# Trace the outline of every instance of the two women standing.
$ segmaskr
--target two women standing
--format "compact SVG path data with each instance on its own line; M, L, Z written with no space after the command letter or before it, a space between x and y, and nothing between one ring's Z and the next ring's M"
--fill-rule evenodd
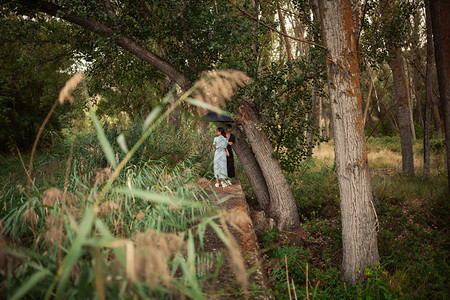
M219 187L219 179L221 182L222 187L226 187L228 183L230 186L232 182L226 179L234 176L234 160L232 154L231 146L234 141L234 136L228 133L229 140L227 137L227 132L222 128L216 128L216 136L214 139L213 146L215 150L214 159L214 175L216 179L215 187ZM231 167L227 166L231 163Z

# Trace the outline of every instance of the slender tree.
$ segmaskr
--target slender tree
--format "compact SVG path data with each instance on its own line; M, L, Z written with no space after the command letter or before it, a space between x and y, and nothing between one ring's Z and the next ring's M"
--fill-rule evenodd
M433 89L432 82L433 64L432 66L433 52L432 27L431 23L430 8L430 0L425 0L426 35L427 43L426 48L427 52L426 65L426 90L425 113L423 130L424 132L423 136L424 158L424 163L423 176L427 179L430 175L430 139L431 107L432 99L433 95L432 90Z
M430 7L435 55L438 78L440 96L443 114L445 136L446 138L447 161L448 179L449 191L450 189L450 73L450 2L445 0L434 0L430 2Z
M389 64L393 74L393 78L397 112L397 118L400 135L402 156L402 169L405 174L410 175L414 175L414 157L412 144L411 123L408 97L407 81L402 51L397 47L393 47L390 52L392 56L392 59Z
M379 259L376 234L375 213L372 201L372 188L365 140L362 121L361 95L357 51L357 38L354 34L355 25L350 0L334 1L318 0L323 40L327 48L327 65L328 83L331 102L335 145L335 152L341 205L343 252L342 274L343 278L353 283L361 278L361 272L365 267L378 263Z

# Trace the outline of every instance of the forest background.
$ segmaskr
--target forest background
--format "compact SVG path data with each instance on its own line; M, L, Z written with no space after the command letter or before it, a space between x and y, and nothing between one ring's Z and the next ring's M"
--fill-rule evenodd
M333 106L326 66L330 59L324 45L323 5L315 8L316 1L25 1L1 1L0 91L1 211L1 291L7 298L79 297L178 297L182 294L192 298L239 296L262 292L243 283L241 290L204 290L224 262L223 256L209 257L196 244L209 226L227 241L227 235L217 226L224 216L211 205L200 184L212 179L212 126L200 120L206 109L226 109L239 123L234 132L243 143L236 146L238 175L251 208L275 219L277 228L258 234L271 289L264 292L277 298L302 297L448 298L448 154L445 125L447 98L441 95L433 48L432 13L427 1L348 1L360 17L354 19L361 95L360 109L364 139L367 143L377 229L379 262L360 271L354 284L347 284L343 268L342 190L334 157L335 134ZM56 100L66 81L80 70L85 76L68 100L61 104ZM166 252L149 255L143 252L156 241L167 244ZM300 246L290 226L300 225L308 233ZM201 87L202 82L223 84L216 95ZM135 270L130 270L130 248L135 252ZM168 265L157 265L158 260L168 260ZM152 270L138 268L148 264Z

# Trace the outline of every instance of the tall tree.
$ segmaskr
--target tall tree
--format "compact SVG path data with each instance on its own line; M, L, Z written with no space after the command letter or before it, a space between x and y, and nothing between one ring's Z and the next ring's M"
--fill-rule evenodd
M407 84L407 80L404 63L403 56L401 49L397 47L393 47L390 52L392 56L392 59L389 64L393 74L394 89L396 101L397 116L398 126L400 134L402 158L402 169L405 174L410 175L414 175L414 156L412 142L410 111L408 97L409 99Z
M435 58L437 70L440 96L443 114L445 135L446 139L447 161L448 179L449 191L450 189L450 73L450 2L445 0L434 0L430 2L430 7L435 54Z
M405 174L410 175L414 175L414 156L412 144L413 140L411 130L411 123L409 101L409 96L408 85L403 55L400 43L398 42L399 36L387 34L386 40L388 43L388 51L391 57L388 59L390 68L392 69L395 96L396 102L397 119L401 142L402 162L402 169ZM383 24L387 29L399 26L403 21L400 14L398 4L388 0L380 2Z
M402 169L405 174L410 175L414 174L414 160L412 142L413 142L412 131L412 122L409 97L408 81L406 73L402 48L406 43L406 38L409 33L409 24L408 20L416 7L415 3L411 1L370 0L369 7L366 17L363 40L364 40L367 53L370 58L379 62L387 61L392 71L398 128L400 134L402 158Z
M342 271L343 278L353 283L361 278L361 270L368 266L378 263L379 259L375 225L375 214L372 200L372 188L362 118L362 98L360 89L357 39L350 0L336 1L318 0L323 40L327 48L327 67L328 83L331 102L335 144L335 153L339 186L342 223L343 256Z
M433 87L432 84L433 66L432 62L433 56L433 49L432 30L430 10L430 0L425 0L425 8L426 30L426 38L427 42L426 47L426 88L425 86L426 91L425 112L423 131L424 131L423 137L424 159L424 163L423 176L427 179L430 175L430 134L431 112L431 106L433 94L432 91Z

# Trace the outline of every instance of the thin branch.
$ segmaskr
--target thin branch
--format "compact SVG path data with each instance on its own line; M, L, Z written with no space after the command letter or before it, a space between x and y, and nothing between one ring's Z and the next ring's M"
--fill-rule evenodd
M256 21L263 26L281 35L294 40L316 46L324 49L327 50L327 48L323 45L318 44L313 42L298 38L287 35L276 29L262 22L241 8L231 0L227 1L242 13L248 17Z

